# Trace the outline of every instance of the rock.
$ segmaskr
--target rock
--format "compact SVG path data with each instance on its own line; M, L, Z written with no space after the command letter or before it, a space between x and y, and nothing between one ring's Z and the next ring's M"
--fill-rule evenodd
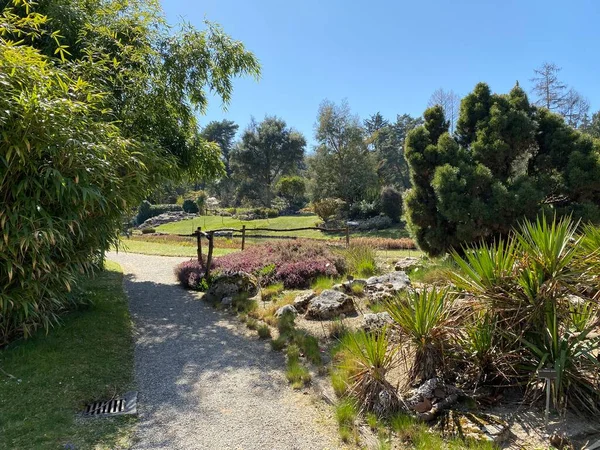
M225 297L221 300L221 305L227 307L231 306L233 302L233 297L229 296Z
M298 295L295 299L293 305L295 309L298 313L304 313L307 309L309 302L317 295L312 291Z
M293 305L284 305L275 312L274 316L278 318L286 314L291 314L295 317L298 313Z
M329 289L323 291L320 295L310 300L306 313L306 318L310 320L326 320L334 318L344 314L355 313L355 307L352 298L343 293Z
M249 298L258 295L258 285L255 277L245 272L237 272L237 273L218 275L212 282L210 287L206 292L203 297L206 301L213 302L222 302L223 299L227 297L234 297L240 294L247 294Z
M366 280L366 287L369 288L373 287L375 288L379 288L382 286L388 289L393 289L397 291L403 290L410 286L410 281L408 277L404 271L395 271L383 275L371 277Z
M369 332L378 331L384 328L385 326L393 323L393 319L388 312L382 312L380 313L368 313L363 316L363 322L362 327L364 330Z
M398 271L406 271L418 265L419 263L419 258L413 257L404 257L396 262L395 265L395 270Z
M410 280L404 271L395 271L384 275L371 277L366 280L365 292L370 298L375 303L387 300L393 298L397 293L410 287Z
M434 419L444 410L448 408L457 401L462 392L454 386L445 384L441 378L433 378L426 381L414 391L410 397L405 402L408 407L416 413L417 417L422 420L429 421ZM424 410L423 406L428 401L431 403L432 407Z
M427 412L431 410L433 405L432 404L430 399L425 398L425 399L413 405L412 409L418 413L423 413Z
M441 418L438 427L442 433L446 438L452 438L471 439L471 440L492 442L498 445L502 444L509 436L510 430L508 423L499 417L490 414L463 412L451 410Z

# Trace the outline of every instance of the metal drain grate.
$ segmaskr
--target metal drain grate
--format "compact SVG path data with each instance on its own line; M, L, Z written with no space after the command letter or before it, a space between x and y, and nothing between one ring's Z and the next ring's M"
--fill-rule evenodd
M121 397L112 399L108 401L98 401L87 405L82 413L85 416L93 416L97 417L102 416L109 416L133 414L137 414L137 392L129 392Z

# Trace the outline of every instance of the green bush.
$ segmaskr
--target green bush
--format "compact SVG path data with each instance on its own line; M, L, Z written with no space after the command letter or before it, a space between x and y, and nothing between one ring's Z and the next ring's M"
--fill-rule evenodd
M313 202L312 207L315 214L321 218L323 222L327 222L332 220L336 218L344 204L342 200L334 198L326 198Z
M91 271L102 260L103 252L118 243L123 218L146 194L148 181L144 154L139 152L134 142L123 138L113 120L104 111L103 96L87 83L72 77L62 65L56 65L30 46L9 43L3 35L0 39L0 134L0 196L2 203L0 214L0 261L0 346L15 336L29 336L40 326L47 328L56 323L59 314L86 299L71 294L80 274Z
M379 215L365 220L361 220L358 225L357 229L361 231L380 230L390 228L393 224L392 219L387 216L383 215Z
M306 203L306 179L299 176L284 176L278 182L276 188L278 195L285 199L290 208L296 211L302 208Z
M142 234L151 234L156 232L157 231L153 228L145 228L141 230Z
M187 213L191 213L194 214L199 212L199 209L197 204L194 200L186 199L188 200L184 200L182 207L183 211Z
M262 325L258 327L257 331L260 339L268 339L271 337L271 333L270 328L266 325Z
M383 188L381 195L381 208L384 214L392 220L393 223L399 223L402 212L402 197L401 193L394 188L390 186Z
M251 210L251 212L256 218L264 219L269 218L275 218L279 216L279 212L277 209L269 208L255 208Z
M493 94L486 83L480 83L461 102L460 114L455 131L451 133L442 107L438 105L424 111L425 123L409 132L406 139L405 153L410 169L413 186L404 197L404 206L409 227L420 248L431 256L441 255L453 249L485 240L489 242L495 237L506 236L524 218L533 219L539 214L554 210L560 215L596 220L600 217L600 141L594 140L568 125L562 117L547 110L530 104L526 94L518 84L507 94Z

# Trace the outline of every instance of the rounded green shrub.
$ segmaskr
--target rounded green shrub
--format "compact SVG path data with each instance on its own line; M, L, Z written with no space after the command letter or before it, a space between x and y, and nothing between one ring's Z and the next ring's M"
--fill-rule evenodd
M381 208L384 214L391 219L395 223L399 223L402 212L402 196L400 192L391 186L386 186L388 187L384 187L381 193Z
M199 209L197 203L192 200L188 199L183 202L183 203L182 207L184 212L193 214L199 212Z

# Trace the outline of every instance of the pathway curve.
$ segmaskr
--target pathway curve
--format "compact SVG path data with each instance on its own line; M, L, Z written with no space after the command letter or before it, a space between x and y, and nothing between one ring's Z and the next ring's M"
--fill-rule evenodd
M188 259L123 253L109 253L108 258L122 265L125 275L125 286L135 327L135 373L139 398L140 417L134 449L279 449L337 449L334 427L322 407L316 406L312 396L291 390L284 376L284 358L281 353L272 351L268 343L246 335L243 329L224 314L199 301L197 295L178 287L173 276L173 268L178 262Z

